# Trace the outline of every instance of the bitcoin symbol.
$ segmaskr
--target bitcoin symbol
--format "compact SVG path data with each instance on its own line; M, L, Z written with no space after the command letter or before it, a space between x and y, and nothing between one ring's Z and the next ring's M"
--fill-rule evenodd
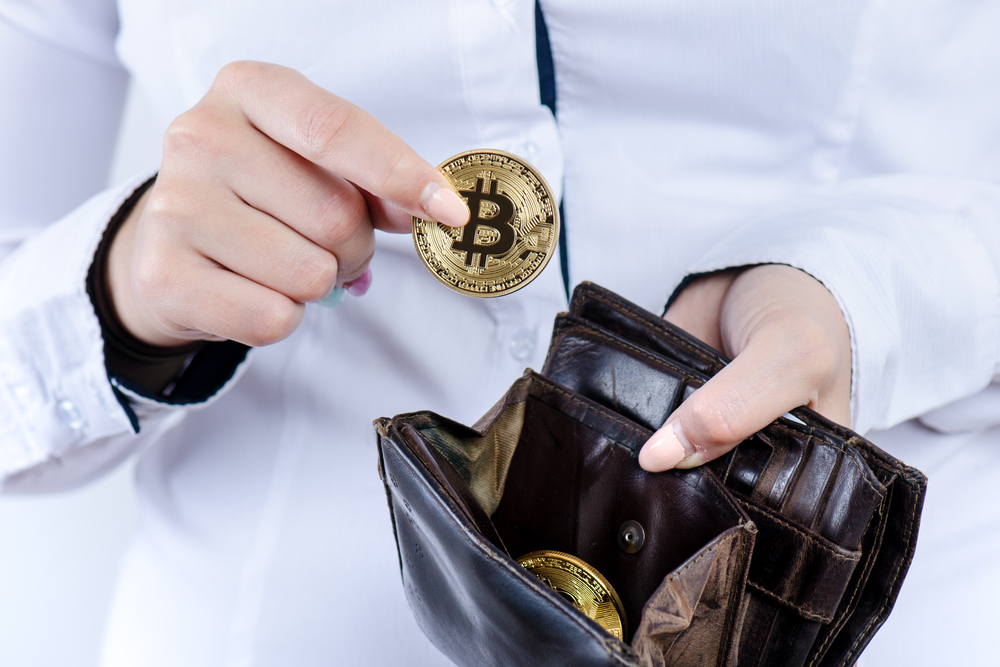
M463 229L455 229L434 221L413 216L411 229L415 248L423 264L442 284L466 296L493 297L512 293L526 285L540 273L558 249L559 227L558 209L553 205L551 190L535 169L516 156L492 149L483 149L459 154L442 163L439 168L466 200L470 211L470 221Z
M473 254L479 253L478 267L485 268L487 263L487 255L501 255L512 250L516 241L516 232L512 225L516 211L514 203L505 195L497 193L498 180L489 179L489 192L486 191L486 181L478 177L472 190L458 190L467 197L469 209L473 216L464 229L461 240L454 240L450 249L465 252L465 266L473 265ZM480 226L492 228L500 235L497 239L494 235L480 234Z

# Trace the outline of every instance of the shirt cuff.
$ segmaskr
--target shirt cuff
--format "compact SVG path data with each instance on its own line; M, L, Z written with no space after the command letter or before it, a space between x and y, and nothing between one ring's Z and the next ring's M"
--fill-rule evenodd
M125 185L98 194L63 219L21 244L0 266L0 487L4 490L54 490L72 487L95 476L129 455L139 441L134 435L141 421L151 434L170 414L184 411L181 400L159 400L109 381L104 359L104 343L97 317L86 291L86 276L106 225L132 193L152 176L147 172ZM189 400L204 405L211 403L223 386L233 381L245 364L237 362L224 380L214 375L214 391Z
M725 238L688 269L689 276L755 264L785 264L807 272L826 286L840 306L850 330L852 351L852 428L862 433L872 428L886 428L980 391L991 382L1000 361L1000 189L991 185L908 176L894 176L859 180L820 190L762 213Z

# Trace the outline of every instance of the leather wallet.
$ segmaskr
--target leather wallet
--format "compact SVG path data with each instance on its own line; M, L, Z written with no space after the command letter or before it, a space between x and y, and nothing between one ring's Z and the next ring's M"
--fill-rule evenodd
M728 362L718 352L656 316L595 285L584 283L574 291L569 312L558 316L543 373L526 372L491 411L470 428L427 411L376 420L380 460L407 597L418 623L434 644L459 665L779 666L850 666L889 614L913 555L927 479L856 434L803 407L780 418L719 459L693 470L647 473L635 461L643 442L684 399ZM621 639L612 635L514 560L539 549L569 553L596 568L619 593L628 630ZM639 549L623 548L621 526L639 524L645 537Z

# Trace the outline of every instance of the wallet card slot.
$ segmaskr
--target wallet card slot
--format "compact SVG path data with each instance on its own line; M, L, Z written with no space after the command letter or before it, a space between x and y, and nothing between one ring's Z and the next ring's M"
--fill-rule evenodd
M754 502L772 509L847 549L857 549L874 511L884 500L886 490L857 450L806 434L780 423L772 423L754 437L770 443L775 453L781 453L781 460L772 457L767 469L775 471L764 474L752 494L747 494ZM734 468L741 466L742 444L735 453Z
M862 556L861 551L845 549L788 520L780 514L746 501L740 501L758 529L757 548L751 561L748 583L755 589L783 605L796 611L807 620L829 623L833 620L844 593Z

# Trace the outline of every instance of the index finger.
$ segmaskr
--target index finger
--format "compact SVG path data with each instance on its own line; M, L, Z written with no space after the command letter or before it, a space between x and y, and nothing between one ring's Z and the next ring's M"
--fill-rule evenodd
M450 226L461 226L469 220L468 208L445 177L397 136L364 110L313 83L297 71L282 66L246 61L227 65L216 79L252 125L259 131L314 163L341 176L367 192L415 216L432 219ZM409 225L397 220L388 231L409 232Z

